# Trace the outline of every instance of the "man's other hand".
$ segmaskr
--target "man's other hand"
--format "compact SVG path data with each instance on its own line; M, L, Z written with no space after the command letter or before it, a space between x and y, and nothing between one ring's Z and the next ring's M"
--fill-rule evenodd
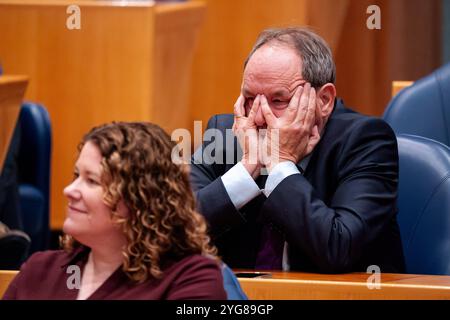
M255 179L259 176L261 165L258 156L258 133L257 126L255 123L255 116L260 105L261 96L258 95L254 100L250 110L248 116L245 115L245 98L241 93L234 106L234 115L233 132L237 138L243 152L243 157L241 162L251 176Z
M277 118L272 112L265 96L260 97L261 109L267 124L267 132L264 141L260 147L266 149L259 152L266 157L262 157L261 161L267 168L269 172L279 163L285 161L291 161L296 164L309 154L310 154L321 138L315 123L316 99L316 93L309 83L305 83L304 87L299 86L282 116Z

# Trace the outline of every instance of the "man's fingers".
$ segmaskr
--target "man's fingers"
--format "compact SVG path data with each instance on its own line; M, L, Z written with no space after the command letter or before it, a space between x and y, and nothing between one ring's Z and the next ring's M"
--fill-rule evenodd
M253 102L253 104L250 110L248 117L248 121L251 123L253 123L257 112L260 104L260 97L261 96L257 95Z
M294 93L294 94L289 103L288 108L288 109L290 108L296 110L297 110L299 104L300 98L302 94L303 90L303 88L302 86L298 86Z
M297 112L296 119L294 119L298 122L303 123L307 113L309 103L309 98L311 87L310 83L306 83L303 88L302 93L300 99L299 106Z
M293 95L285 111L280 118L286 119L288 123L291 123L296 117L299 107L299 103L301 95L303 91L303 87L302 86L298 86Z
M244 107L245 99L241 93L235 103L234 108L234 115L237 117L241 116L245 116L245 111Z
M314 126L315 122L316 101L316 96L315 89L311 88L309 92L308 106L304 122L306 128L311 128Z
M272 112L269 105L267 100L265 96L263 94L261 97L261 109L266 122L269 127L274 127L276 120L276 118Z

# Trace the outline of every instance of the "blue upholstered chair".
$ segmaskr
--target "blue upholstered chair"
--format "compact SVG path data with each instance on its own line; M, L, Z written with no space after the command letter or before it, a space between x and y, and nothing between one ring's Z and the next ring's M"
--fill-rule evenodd
M49 238L49 192L51 141L51 127L48 112L43 106L32 103L23 103L21 109L19 117L20 131L20 144L18 160L19 190L21 212L24 231L31 237L31 246L30 253L48 248Z
M427 76L417 81L411 86L404 89L397 94L392 100L384 112L383 119L390 124L396 134L411 134L430 138L450 146L450 62Z
M222 274L224 283L224 287L227 294L227 299L230 300L246 300L248 299L241 287L237 278L231 269L224 263L222 263Z
M398 217L406 263L407 273L422 274L450 275L450 148L436 141L422 137L410 135L399 135L397 139L399 152L399 195L398 202L399 210Z

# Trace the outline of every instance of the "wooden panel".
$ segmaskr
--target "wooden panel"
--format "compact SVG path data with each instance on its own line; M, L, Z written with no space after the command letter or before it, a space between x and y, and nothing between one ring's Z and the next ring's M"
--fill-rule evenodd
M381 278L380 289L368 289L367 280L372 275L365 273L355 273L334 275L301 273L293 272L271 272L271 278L239 278L239 281L244 291L250 299L260 300L264 299L273 300L284 299L288 300L317 299L324 300L328 299L337 300L361 299L450 299L450 276L411 275L407 274L381 274Z
M5 75L0 77L0 175L2 170L9 146L12 135L17 122L17 120L20 110L22 100L27 86L28 80L26 76L21 76Z
M19 271L12 271L0 270L0 298L1 298L8 287L10 282L11 282L18 272Z
M380 30L369 30L366 25L366 20L368 16L366 12L367 7L372 4L380 4L376 1L366 0L350 0L348 7L347 15L343 25L343 30L335 51L335 59L337 71L337 88L338 96L342 97L347 104L358 111L367 114L375 114L378 110L382 108L379 94L381 89L380 83L384 77L380 74L384 69L380 65L384 56L379 54L379 50L383 50L383 41L384 29ZM384 7L381 14L385 14Z
M424 1L416 0L350 0L347 15L336 51L337 77L338 94L343 97L347 104L364 113L377 116L381 115L391 98L391 82L398 79L408 79L415 80L431 72L440 65L440 54L441 50L440 31L441 26L440 19L441 15L440 11L441 1L437 0ZM366 8L373 3L381 8L381 30L369 30L366 26L366 20L369 16L366 12Z
M169 133L176 128L190 128L190 115L189 102L191 89L192 63L197 43L198 34L205 16L205 4L192 2L184 4L184 9L180 10L178 4L156 6L155 41L154 85L155 89L154 103L151 119L166 129Z
M83 1L62 1L19 1L0 1L0 55L5 72L23 73L30 75L30 87L25 98L44 104L49 111L52 123L53 141L51 193L51 228L61 228L65 213L65 200L61 191L70 181L76 156L76 146L84 134L95 125L111 121L154 121L169 130L187 125L186 105L193 45L201 15L196 11L203 11L202 3L185 3L168 5L167 9L160 9L151 2ZM81 11L81 30L70 30L66 29L67 9L68 4L78 4ZM176 95L179 90L183 99L169 99L170 105L165 104L161 95ZM162 110L173 110L173 113L166 113ZM179 111L178 117L173 116Z
M344 30L343 27L349 10L350 0L341 0L337 1L323 0L310 0L308 3L308 13L307 17L308 23L313 29L325 39L334 53L337 50L341 36Z
M400 0L394 1L384 0L383 4L388 14L386 34L389 40L388 45L390 58L388 63L385 67L389 74L390 81L402 79L403 80L416 80L430 73L441 65L442 47L442 8L444 0L430 0L426 1L416 0Z
M393 97L398 94L398 92L407 87L412 85L414 83L411 81L393 81L392 84L392 89L391 96Z
M355 273L333 274L306 273L302 272L296 272L292 271L288 272L284 271L259 271L239 269L232 270L236 273L244 272L245 273L262 273L271 279L276 280L295 280L318 281L331 281L352 282L365 283L370 275L371 274L365 273ZM383 282L391 282L410 279L419 277L421 275L409 274L399 274L383 273L382 278ZM446 281L450 280L449 276ZM450 285L450 281L446 283Z
M289 300L299 300L303 299L314 300L335 299L339 300L346 299L450 299L450 276L441 276L398 274L381 274L381 284L380 289L368 289L366 282L370 274L362 273L340 274L334 275L286 272L271 272L271 279L251 279L239 278L240 285L251 300L276 300L280 299ZM0 298L18 271L0 271Z

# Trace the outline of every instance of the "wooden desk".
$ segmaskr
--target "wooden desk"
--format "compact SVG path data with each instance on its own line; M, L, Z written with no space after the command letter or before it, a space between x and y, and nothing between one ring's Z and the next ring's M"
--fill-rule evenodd
M191 66L198 34L205 12L205 4L198 2L156 4L150 1L139 1L39 0L0 0L0 57L3 69L6 73L27 74L30 78L30 84L25 98L42 104L48 109L52 123L51 210L51 228L61 228L65 215L66 200L61 190L70 182L77 153L77 146L83 135L94 126L111 121L149 121L157 123L169 132L177 128L189 128L191 124L188 106L190 89ZM66 11L69 5L78 5L80 9L80 29L69 30L65 24L70 15Z
M450 300L450 276L415 275L409 274L381 274L380 289L368 289L367 281L371 274L363 273L356 273L332 275L290 272L270 272L271 278L238 278L242 288L249 298L255 300L277 300L281 299L292 300L347 300L372 299L387 300L398 299L402 300L417 299L441 299ZM233 270L237 272L253 272L245 270Z
M10 282L11 282L18 272L19 271L0 270L0 300L8 287Z
M26 76L4 75L0 77L0 175L2 170L4 161L8 150L9 145L17 120L20 110L22 100L24 96L28 81Z
M381 274L381 289L367 289L366 281L370 274L362 273L356 273L336 275L332 275L286 272L271 272L271 278L239 278L240 285L251 300L277 300L281 299L290 300L322 300L375 299L450 299L450 276L411 275L405 274ZM18 271L0 271L0 298ZM238 272L251 272L243 269Z
M392 84L391 94L392 98L396 95L402 90L407 87L411 86L414 82L412 81L393 81Z

